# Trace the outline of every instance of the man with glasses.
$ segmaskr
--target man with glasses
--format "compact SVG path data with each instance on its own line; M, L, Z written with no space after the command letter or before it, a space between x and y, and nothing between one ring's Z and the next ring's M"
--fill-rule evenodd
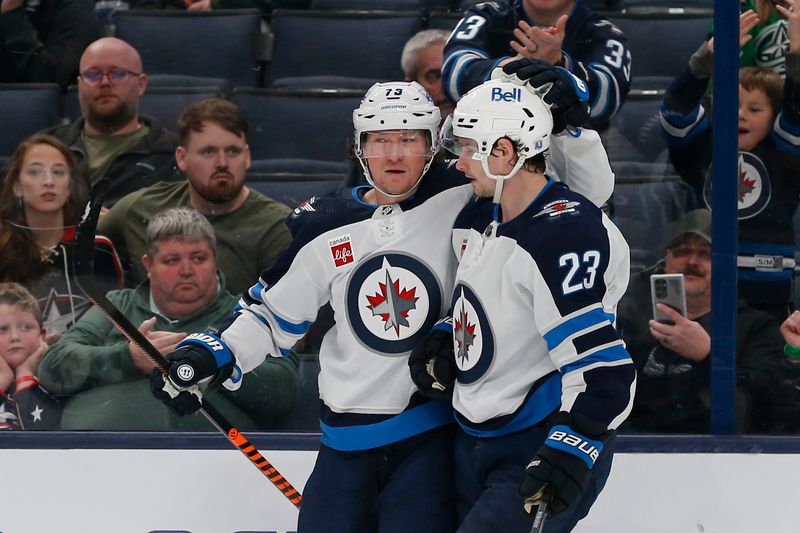
M49 132L67 144L91 185L106 177L112 181L104 203L108 208L126 194L161 181L173 181L179 179L174 157L178 137L162 127L155 119L138 114L139 99L146 89L147 81L138 52L126 42L115 38L102 38L89 45L80 59L80 73L77 78L78 91L82 117L71 124L54 128Z
M712 278L711 211L699 208L686 214L671 226L664 260L651 269L643 271L633 277L630 289L620 304L619 327L639 374L633 409L625 429L661 433L705 433L709 431L711 354L711 288ZM777 320L768 313L753 309L741 298L737 306L736 353L737 377L737 426L740 431L760 433L784 432L796 423L797 415L786 416L797 403L797 391L784 380L797 375L797 370L784 360L783 341ZM665 313L671 323L654 321L651 311L651 274L683 274L687 316L663 304L657 304L660 311Z

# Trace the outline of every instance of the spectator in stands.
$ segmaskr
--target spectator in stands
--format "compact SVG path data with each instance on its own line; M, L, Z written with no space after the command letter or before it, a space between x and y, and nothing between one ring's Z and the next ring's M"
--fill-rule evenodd
M402 50L401 65L406 81L416 81L426 90L440 110L443 119L452 113L454 105L443 91L441 72L444 55L444 47L450 33L440 29L427 29L419 32L409 39Z
M96 307L90 311L45 354L40 370L40 378L53 393L70 396L66 399L62 428L67 429L208 429L208 423L200 417L177 418L150 395L147 378L155 366L140 348L130 343ZM150 341L163 354L169 353L190 332L218 326L236 304L236 299L225 289L225 277L216 270L216 241L213 229L204 216L189 208L172 208L156 215L147 226L147 250L141 260L147 271L148 282L136 288L109 292L108 298ZM255 369L257 378L245 384L235 393L217 392L210 400L239 428L265 429L293 407L298 385L297 362L294 355L269 359Z
M49 335L61 334L90 307L91 303L82 292L74 278L75 226L83 210L85 183L76 169L69 150L60 140L47 135L37 134L21 143L10 158L0 197L0 282L17 282L25 286L39 301L44 317L44 325ZM96 237L95 242L94 267L98 283L110 290L121 286L122 276L120 263L112 243L106 237Z
M108 208L124 195L159 181L177 180L179 176L175 168L173 156L177 143L176 136L162 127L156 120L138 113L139 99L146 89L147 81L138 52L124 41L114 38L102 38L89 45L81 56L78 89L82 117L72 124L54 128L48 131L68 145L91 186L105 177L111 181L104 203Z
M87 45L100 36L100 27L94 14L94 3L90 0L1 0L0 5L0 82L53 82L64 88L75 80L81 53Z
M23 287L16 283L0 283L0 429L52 429L58 426L60 419L60 404L40 384L36 376L42 356L47 347L41 313L36 299Z
M739 67L756 66L770 68L776 71L781 77L785 77L785 64L786 44L788 40L787 29L787 21L775 7L776 2L781 4L781 0L740 0L740 10L742 16L748 16L748 25L740 24L743 39L739 59ZM708 36L713 36L713 23Z
M800 14L797 0L784 0L793 11L781 5L775 7L786 17L790 46L786 59L786 81L770 69L751 67L741 69L739 79L739 163L738 180L739 293L751 307L771 312L780 323L788 316L793 305L792 284L794 273L794 238L793 217L800 201L800 181L796 178L800 170L800 109L797 104L800 97ZM698 198L711 208L711 183L710 174L712 133L703 100L712 73L713 59L713 37L696 51L683 73L674 79L663 99L661 118L674 168L695 190ZM740 18L740 43L748 42L747 27L751 18L745 12Z
M132 264L133 281L138 282L146 278L146 272L137 262L146 249L146 223L158 212L170 207L192 207L206 216L214 228L219 246L218 265L226 277L229 288L235 295L247 290L258 277L290 243L291 235L284 221L290 208L245 186L245 174L250 165L250 154L246 139L248 127L244 114L231 102L223 99L209 99L189 105L178 121L180 145L174 153L178 166L187 178L184 182L159 183L132 193L121 200L100 220L99 231L110 236Z
M688 212L672 226L664 260L652 269L640 272L632 278L630 288L620 307L618 323L627 347L639 370L637 391L628 429L649 432L682 433L704 433L709 431L711 351L711 216L710 210L701 209ZM736 354L737 372L737 424L740 431L761 433L794 430L798 427L797 407L800 397L792 386L778 386L784 380L799 379L800 371L785 361L782 350L783 344L778 322L769 314L752 308L741 299L737 306ZM655 322L645 310L651 309L650 275L662 273L683 273L688 316L683 316L669 306L658 304L660 310L667 314L675 324Z
M545 60L553 65L562 66L586 83L589 89L591 109L591 124L597 129L602 129L622 105L630 87L631 57L625 35L611 22L576 0L499 0L479 4L469 9L456 27L445 47L445 58L442 75L445 93L453 101L457 101L468 91L488 79L493 68L524 58Z
M301 9L310 7L310 0L130 0L131 8L156 9L177 9L193 11L206 11L222 9L235 9L254 8L259 10L264 17L269 16L273 10L278 8L287 9Z

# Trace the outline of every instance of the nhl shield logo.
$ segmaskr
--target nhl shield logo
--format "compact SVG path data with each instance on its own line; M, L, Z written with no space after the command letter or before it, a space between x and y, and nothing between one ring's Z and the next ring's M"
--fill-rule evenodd
M433 325L441 312L441 285L429 267L415 257L398 253L386 253L371 257L355 267L347 284L346 315L350 326L356 338L371 350L391 354L402 354L409 351Z

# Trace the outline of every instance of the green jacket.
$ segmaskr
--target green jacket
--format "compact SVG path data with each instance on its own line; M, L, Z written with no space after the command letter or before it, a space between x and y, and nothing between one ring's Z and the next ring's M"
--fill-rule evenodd
M251 189L247 198L240 207L229 213L206 216L213 228L217 239L217 267L224 273L230 292L238 296L258 281L260 275L291 244L292 236L284 220L291 211L288 207ZM133 283L140 283L148 278L140 259L146 252L147 245L146 230L148 222L158 213L171 207L191 207L188 181L158 183L127 195L114 205L98 222L98 233L110 238L129 267Z
M39 379L53 395L66 396L61 429L121 430L212 430L210 424L200 414L184 417L175 416L160 402L153 397L149 389L149 377L142 374L135 366L129 352L127 341L98 308L92 308L45 353L39 369ZM241 429L267 429L294 407L298 388L298 367L296 358L292 356L281 358L268 357L260 366L246 375L239 391L231 392L223 388L208 392L205 397L235 425ZM150 294L148 285L108 292L108 299L136 326L153 315L158 318L153 330L191 332L202 331L219 325L231 312L237 300L225 290L223 280L219 296L208 307L192 316L172 322L150 310Z

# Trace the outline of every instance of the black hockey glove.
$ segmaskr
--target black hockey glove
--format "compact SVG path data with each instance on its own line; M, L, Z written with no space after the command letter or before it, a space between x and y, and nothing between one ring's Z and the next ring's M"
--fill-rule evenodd
M452 392L457 370L454 353L451 321L449 319L440 322L414 347L409 358L409 365L412 379L424 396L435 399L449 398Z
M570 413L560 412L551 421L547 439L527 467L525 477L519 487L519 493L526 501L525 509L530 513L539 502L545 490L550 498L551 514L554 516L564 511L579 500L587 485L591 470L600 454L611 432L607 430L592 438L574 429L576 425Z
M548 83L552 85L542 97L545 103L550 104L554 122L553 134L559 133L569 126L575 128L583 125L590 119L590 107L588 103L588 89L584 81L578 78L562 67L555 67L548 62L534 59L519 59L508 63L502 67L504 74L517 77L521 82L528 82L534 89L543 90Z
M234 367L234 360L232 352L222 340L212 333L204 332L191 334L178 344L175 350L166 356L171 365L166 375L159 369L154 370L150 379L150 387L155 397L163 402L180 416L191 414L201 408L203 391L209 386L213 387L231 377Z

